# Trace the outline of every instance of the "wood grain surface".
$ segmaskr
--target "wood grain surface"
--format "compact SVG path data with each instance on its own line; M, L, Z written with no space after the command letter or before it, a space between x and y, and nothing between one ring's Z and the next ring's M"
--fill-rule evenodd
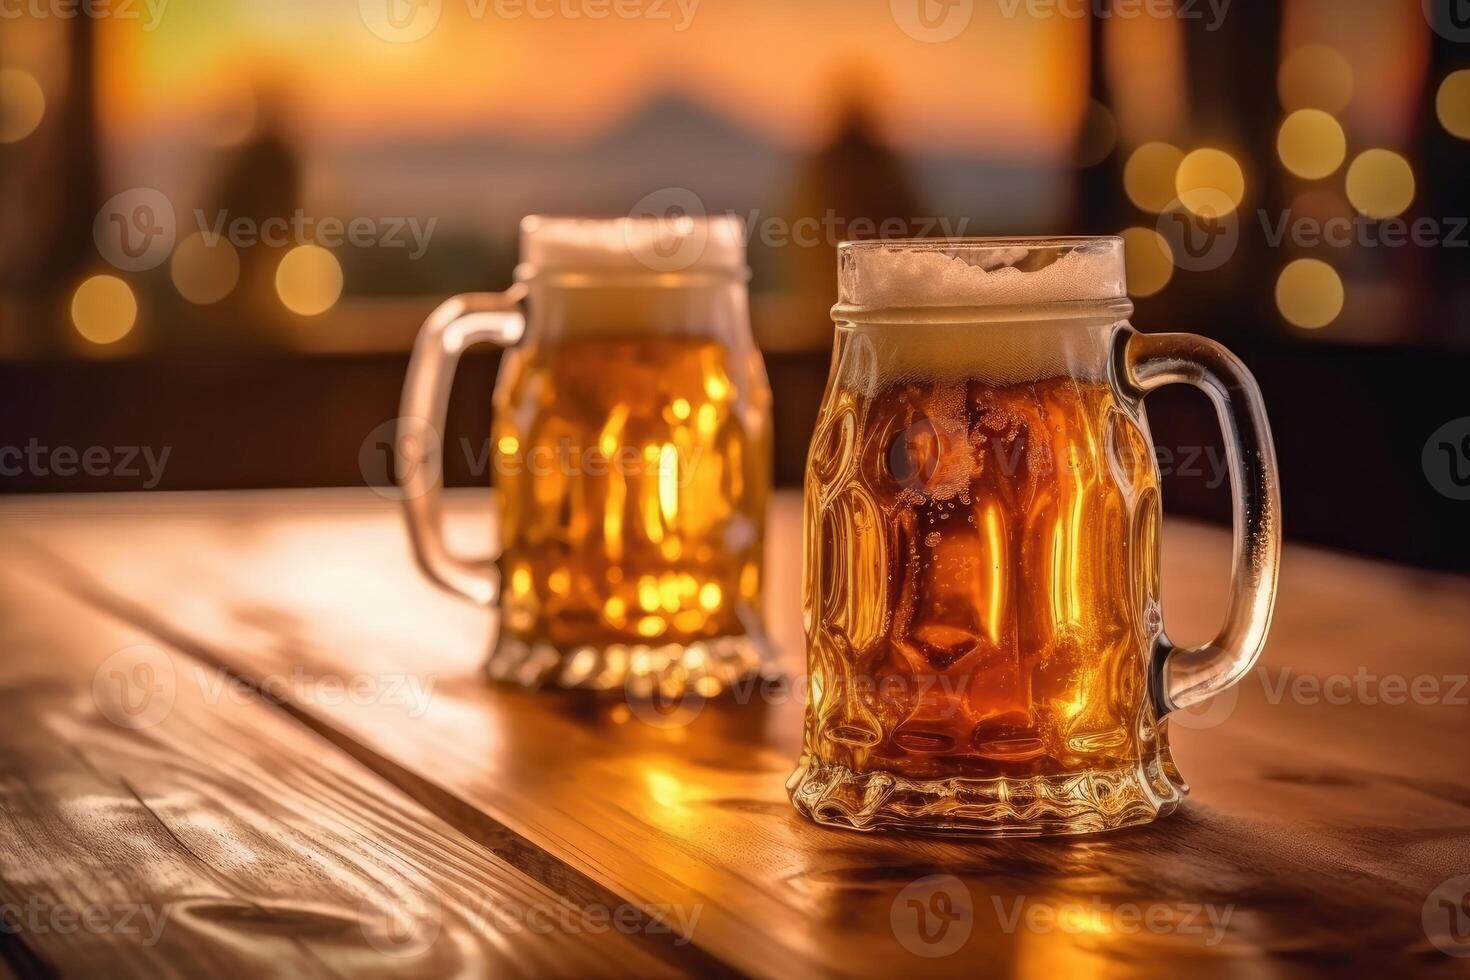
M182 657L272 694L252 710L319 744L311 758L383 781L433 814L402 815L406 835L421 821L568 902L597 907L625 903L675 930L680 946L640 928L626 938L662 968L769 976L983 975L1309 975L1355 968L1460 976L1470 961L1446 956L1425 926L1437 885L1470 871L1470 688L1470 583L1289 546L1275 628L1264 662L1235 692L1172 724L1176 759L1194 791L1180 814L1149 827L1089 838L969 843L827 831L802 821L782 791L800 743L799 512L792 497L779 499L771 527L768 614L793 684L658 712L622 701L492 688L477 674L493 627L489 615L434 590L413 569L395 505L363 490L10 501L0 505L0 526L22 590L38 580ZM1165 618L1176 641L1206 639L1224 608L1230 539L1217 529L1170 521L1165 537ZM451 530L467 551L492 540L485 493L456 497ZM68 635L52 615L31 626L43 646ZM506 939L480 921L465 931L497 949ZM635 969L614 950L591 973ZM31 685L5 674L12 700L28 701ZM284 742L251 748L261 758L300 751ZM248 945L223 944L217 955L249 957Z
M656 950L589 919L579 907L494 856L223 672L58 591L20 560L0 568L0 640L6 653L0 695L5 715L5 756L0 778L0 897L12 934L0 949L17 973L113 976L316 976L488 972L509 976L678 975L699 959Z

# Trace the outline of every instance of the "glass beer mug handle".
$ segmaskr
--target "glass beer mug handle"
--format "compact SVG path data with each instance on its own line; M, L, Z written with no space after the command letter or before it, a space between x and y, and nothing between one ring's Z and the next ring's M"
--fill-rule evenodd
M1280 491L1275 453L1264 404L1256 382L1240 360L1222 346L1206 338L1189 334L1141 334L1125 329L1119 347L1121 377L1140 394L1178 382L1202 389L1215 407L1227 451L1234 507L1232 590L1225 623L1212 643L1198 647L1174 647L1161 632L1151 672L1151 686L1159 716L1203 702L1239 681L1258 659L1268 632L1275 599L1281 539Z
M403 467L399 480L413 553L422 570L435 583L485 606L497 598L499 582L492 556L469 560L451 552L444 538L441 513L444 430L452 380L461 353L475 343L492 343L505 347L515 344L524 332L524 317L517 307L525 288L519 285L506 293L467 293L445 301L426 319L415 341L400 404L397 444L408 449L413 464Z

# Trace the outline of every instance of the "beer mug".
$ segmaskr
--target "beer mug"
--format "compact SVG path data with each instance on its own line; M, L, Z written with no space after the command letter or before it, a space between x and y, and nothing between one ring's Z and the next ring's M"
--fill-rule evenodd
M810 452L805 487L804 607L811 683L803 755L787 789L797 810L822 824L864 830L884 828L960 834L1025 835L1084 833L1148 822L1175 809L1187 789L1169 754L1166 716L1228 689L1255 663L1266 637L1274 599L1281 531L1278 477L1264 406L1253 378L1235 357L1211 340L1187 334L1139 334L1129 327L1122 241L1116 238L849 242L841 246L834 360ZM1192 649L1172 646L1162 628L1159 597L1160 477L1142 404L1145 393L1176 381L1201 388L1214 403L1227 445L1234 498L1233 590L1224 626L1213 643Z
M737 218L585 218L532 217L523 220L516 286L505 294L468 294L448 300L429 317L416 341L403 393L398 436L419 458L400 478L413 552L429 579L480 604L497 606L500 626L486 669L492 678L522 685L710 695L762 665L768 648L761 613L763 535L771 479L770 388L749 327L743 233ZM440 514L443 429L452 375L462 350L481 341L506 347L494 393L489 458L499 503L499 554L493 561L454 555L444 542Z

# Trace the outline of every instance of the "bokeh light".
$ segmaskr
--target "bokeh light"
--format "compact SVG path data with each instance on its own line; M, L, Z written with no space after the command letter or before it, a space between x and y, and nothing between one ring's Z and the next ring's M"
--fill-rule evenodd
M72 298L71 313L73 323L79 334L89 341L101 345L113 343L123 338L132 330L137 318L138 308L136 299L130 287L118 277L104 274L91 277L79 285Z
M178 245L172 256L170 270L172 280L176 288L185 299L198 305L210 305L223 299L233 290L239 279L240 265L238 254L232 245L222 237L216 236L212 244L203 233L196 232Z
M1444 79L1438 91L1436 99L1436 110L1439 121L1449 133L1461 139L1470 140L1470 70L1460 70L1452 73Z
M317 315L331 308L340 297L343 285L343 273L338 260L326 249L316 245L303 245L293 249L284 256L277 270L276 279L277 292L284 305L293 312L305 316Z
M1307 45L1293 50L1284 58L1278 77L1278 88L1282 103L1289 111L1311 108L1334 114L1340 113L1351 102L1354 86L1354 75L1351 65L1343 54L1332 48L1320 45Z
M1283 165L1294 174L1305 179L1319 179L1329 176L1341 167L1346 157L1347 141L1342 127L1331 114L1318 109L1302 109L1292 113L1284 122L1278 134L1277 149Z
M16 143L30 135L39 125L45 113L45 99L42 87L34 76L23 70L12 68L0 69L0 144Z
M1074 164L1083 168L1095 166L1109 157L1117 146L1118 129L1116 119L1108 107L1095 100L1090 100L1080 130L1080 135L1075 151Z
M1276 299L1279 310L1288 322L1305 329L1319 329L1333 322L1341 313L1345 299L1344 286L1338 273L1328 264L1316 259L1299 259L1288 264L1279 277L1276 289Z
M1228 201L1231 211L1238 207L1245 195L1245 180L1240 164L1227 152L1213 148L1202 148L1189 153L1181 162L1176 173L1175 186L1180 202L1193 213L1206 217L1222 216L1220 209L1222 202Z
M1180 149L1168 143L1150 142L1139 146L1130 156L1124 168L1124 186L1129 199L1141 210L1156 214L1165 212L1177 196L1176 175L1185 155Z
M1167 286L1174 274L1174 263L1172 251L1166 239L1153 229L1141 227L1132 227L1121 233L1125 248L1126 275L1129 293L1136 297L1154 296Z
M1411 166L1405 158L1394 152L1383 149L1370 149L1359 155L1350 166L1347 174L1346 187L1349 200L1363 214L1376 219L1397 217L1409 208L1415 195L1415 179Z

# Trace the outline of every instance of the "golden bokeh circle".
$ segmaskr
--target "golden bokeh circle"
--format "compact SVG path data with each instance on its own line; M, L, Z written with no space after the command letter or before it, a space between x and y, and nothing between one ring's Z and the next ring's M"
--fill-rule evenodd
M1206 217L1220 217L1219 207L1222 200L1229 202L1232 211L1240 205L1245 196L1245 178L1240 164L1227 152L1213 148L1204 148L1191 151L1181 162L1175 176L1175 186L1179 201L1193 213Z
M1175 267L1172 250L1167 240L1155 230L1142 227L1132 227L1121 233L1125 248L1125 258L1128 292L1133 296L1143 298L1155 295L1163 290L1172 279Z
M291 311L304 316L315 316L331 308L341 295L343 284L343 273L339 262L330 251L318 245L303 245L292 249L283 258L276 272L276 290L283 304Z
M113 343L123 338L131 331L137 320L138 306L132 290L123 280L115 276L103 274L93 276L81 283L73 294L71 305L72 321L79 334L90 342L102 345Z
M1284 166L1295 175L1307 179L1320 179L1329 176L1338 170L1346 159L1347 139L1342 127L1332 115L1319 109L1300 109L1289 115L1280 128L1277 141L1278 154Z
M1074 152L1074 165L1080 168L1092 167L1106 160L1116 150L1118 133L1116 119L1107 106L1095 100L1089 100L1080 129L1080 137Z
M1177 196L1176 175L1184 157L1183 151L1173 145L1162 142L1149 142L1138 147L1129 157L1125 165L1123 178L1125 191L1135 206L1148 213L1159 214L1167 210Z
M1340 315L1345 303L1345 289L1340 276L1330 265L1318 259L1298 259L1288 264L1279 277L1276 288L1276 300L1278 308L1287 321L1302 329L1319 329L1328 325Z
M1470 140L1470 70L1459 70L1448 75L1440 85L1436 99L1436 111L1439 121L1449 133L1461 139Z
M186 300L197 305L210 305L223 299L236 287L240 274L240 261L236 249L223 237L215 236L213 243L201 232L195 232L178 245L171 258L170 273L175 287Z
M1358 155L1348 169L1346 187L1349 200L1360 213L1376 219L1394 218L1406 211L1413 202L1416 186L1412 168L1407 160L1399 154L1385 149L1370 149Z
M28 137L39 125L44 116L46 104L44 92L38 80L28 72L15 68L0 69L0 144L16 143Z

